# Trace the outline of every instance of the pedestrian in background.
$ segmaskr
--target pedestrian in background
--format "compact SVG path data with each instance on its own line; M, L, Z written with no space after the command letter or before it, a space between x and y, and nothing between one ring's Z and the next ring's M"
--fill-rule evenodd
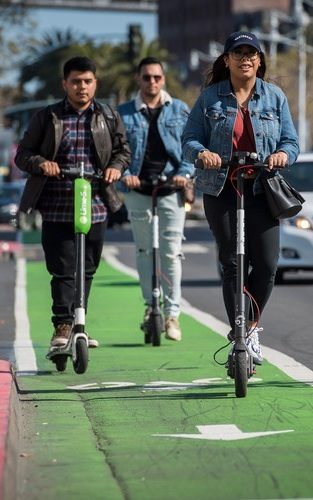
M291 117L286 96L276 85L265 82L266 65L265 56L255 35L248 32L237 32L230 35L226 41L223 54L217 58L207 76L204 89L191 111L183 136L183 149L186 160L193 162L199 158L203 161L204 169L197 169L196 186L203 194L205 215L217 242L218 255L222 271L223 295L231 330L229 339L234 340L236 278L236 192L231 183L232 168L222 166L222 162L231 160L233 153L237 151L255 152L259 155L260 161L268 163L268 169L282 168L295 162L299 152L298 138ZM279 223L270 213L260 179L262 172L253 171L246 176L244 190L246 213L245 228L246 238L245 287L254 299L261 314L272 292L279 254ZM262 355L258 334L260 330L254 308L250 307L247 325L247 348L257 365L262 363Z
M152 272L153 268L152 255L152 187L141 186L141 181L151 181L155 175L164 174L175 187L158 192L160 271L161 286L163 293L163 304L165 319L165 338L177 341L181 340L181 330L178 318L180 313L182 261L182 243L185 218L184 202L182 192L193 172L193 165L182 159L181 135L189 113L188 106L180 100L172 98L164 89L165 83L164 65L156 57L147 57L139 63L135 77L139 89L135 99L121 105L118 109L124 123L132 154L132 160L122 177L122 183L125 194L125 202L128 212L136 248L137 265L142 293L146 308L141 326L145 332L151 311L152 295Z
M92 180L92 226L86 237L86 264L85 274L86 288L85 292L86 308L93 277L98 267L102 253L104 233L109 207L114 211L120 204L112 184L120 178L130 159L130 154L122 121L117 113L110 109L110 116L94 98L97 86L96 69L94 62L87 58L78 56L66 61L63 70L63 88L66 96L63 100L36 113L32 119L18 147L15 162L20 169L30 174L24 190L19 210L27 213L33 209L38 209L42 216L42 242L47 269L51 276L52 312L52 320L54 331L50 347L62 347L66 345L71 332L74 314L74 297L75 249L73 181L59 176L62 170L84 162L88 174L103 172L102 180ZM89 337L89 347L98 347L98 341Z

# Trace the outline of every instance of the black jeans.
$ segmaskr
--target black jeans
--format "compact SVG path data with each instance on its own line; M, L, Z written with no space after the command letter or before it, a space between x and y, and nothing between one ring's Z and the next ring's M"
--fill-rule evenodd
M269 211L264 194L254 196L252 190L253 180L246 180L244 188L245 214L245 287L255 300L261 313L265 306L273 289L279 254L279 221L273 218ZM206 217L217 243L219 260L222 270L223 297L230 325L234 329L235 311L236 275L237 266L236 259L236 192L227 179L224 189L218 197L205 194L203 196L204 208ZM249 307L248 316L251 321L255 319L255 308Z
M52 308L52 323L55 325L61 323L72 323L74 315L75 279L75 264L76 260L75 241L75 237L73 223L57 223L44 221L42 227L42 244L45 255L46 265L48 271L52 277L51 282ZM85 254L85 307L87 310L87 305L93 277L99 265L103 246L104 234L106 222L91 225L90 230L86 237Z

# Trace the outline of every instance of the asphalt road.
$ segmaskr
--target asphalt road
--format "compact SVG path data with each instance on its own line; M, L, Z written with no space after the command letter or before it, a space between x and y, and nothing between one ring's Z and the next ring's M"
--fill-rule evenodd
M312 315L313 293L313 273L306 273L286 273L286 279L282 285L276 285L262 317L260 325L264 327L264 333L261 339L262 344L282 352L290 356L313 370L313 320ZM182 290L183 296L189 303L201 310L212 314L219 319L227 323L227 319L222 298L221 285L217 270L215 247L213 239L205 221L195 223L187 222L185 231L184 254ZM118 258L125 264L135 268L135 256L130 229L127 225L122 229L115 228L108 230L106 237L107 244L114 244L118 249Z

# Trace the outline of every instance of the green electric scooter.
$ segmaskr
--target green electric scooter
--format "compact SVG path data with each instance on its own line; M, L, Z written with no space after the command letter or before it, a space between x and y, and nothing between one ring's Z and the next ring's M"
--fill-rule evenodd
M75 372L79 374L86 372L88 365L88 338L85 327L85 238L91 227L91 183L88 181L92 178L102 178L98 174L87 175L84 169L84 163L80 162L77 166L62 171L62 176L73 180L74 186L74 222L76 254L75 275L74 321L70 337L66 346L62 347L51 347L46 357L52 361L56 366L57 371L61 372L65 371L68 358L72 358L73 367Z

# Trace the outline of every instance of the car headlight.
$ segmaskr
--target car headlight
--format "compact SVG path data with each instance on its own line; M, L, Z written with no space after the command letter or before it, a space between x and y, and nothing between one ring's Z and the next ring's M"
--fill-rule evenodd
M16 215L18 210L18 206L16 204L12 203L11 204L5 205L1 207L0 208L0 213L3 215L10 216L14 216Z
M312 220L308 217L300 215L293 218L286 220L284 220L284 224L294 226L299 229L308 230L313 230L313 225Z

